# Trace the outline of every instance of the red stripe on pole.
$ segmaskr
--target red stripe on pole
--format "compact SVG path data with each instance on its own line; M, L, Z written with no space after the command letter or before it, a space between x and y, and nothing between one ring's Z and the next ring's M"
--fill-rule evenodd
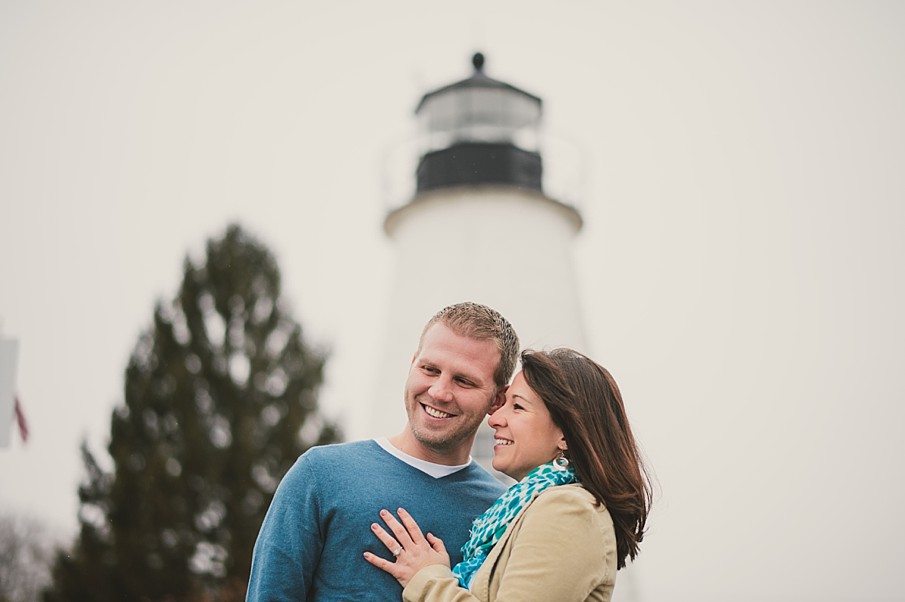
M29 432L26 420L18 398L19 397L15 397L14 411L17 421L21 438L23 442L27 442L29 434Z

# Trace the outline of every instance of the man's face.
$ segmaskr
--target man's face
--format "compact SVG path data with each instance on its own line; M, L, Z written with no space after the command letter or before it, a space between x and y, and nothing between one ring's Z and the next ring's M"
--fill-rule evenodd
M500 359L500 352L493 341L472 339L458 335L442 323L435 323L424 335L421 348L411 364L405 388L405 402L411 434L423 450L425 459L436 462L458 463L467 459L476 431L497 398L502 398L502 393L495 395L494 374Z

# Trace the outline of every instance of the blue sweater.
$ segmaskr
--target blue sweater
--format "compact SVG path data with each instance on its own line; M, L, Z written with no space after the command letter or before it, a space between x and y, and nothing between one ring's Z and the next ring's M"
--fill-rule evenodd
M448 476L436 479L396 458L371 440L312 448L300 457L279 485L261 528L254 550L246 602L388 601L401 599L401 587L393 577L365 561L362 554L367 550L388 559L393 557L370 530L371 523L383 524L378 515L379 510L385 508L393 512L403 506L418 522L423 532L431 532L443 540L454 564L461 560L460 548L468 538L472 520L486 509L505 489L497 480L473 461L469 466Z

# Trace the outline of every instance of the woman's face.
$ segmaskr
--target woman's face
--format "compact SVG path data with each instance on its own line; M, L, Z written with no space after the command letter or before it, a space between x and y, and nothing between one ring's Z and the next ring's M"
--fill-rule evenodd
M561 429L555 425L546 406L539 396L528 386L523 374L518 372L507 391L504 405L491 414L488 423L495 431L494 457L492 464L494 468L516 480L520 480L535 467L549 462L559 455L560 450L565 449L565 443Z

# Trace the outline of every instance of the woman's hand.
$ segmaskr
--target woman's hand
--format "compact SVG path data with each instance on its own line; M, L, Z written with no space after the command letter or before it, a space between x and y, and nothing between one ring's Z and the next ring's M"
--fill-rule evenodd
M371 525L372 531L396 558L395 562L389 561L365 551L364 556L367 561L390 574L404 587L419 570L429 565L440 564L450 567L450 559L442 540L429 533L425 538L416 522L404 509L400 508L398 512L401 523L387 510L381 510L380 515L392 532L392 536L376 523Z

